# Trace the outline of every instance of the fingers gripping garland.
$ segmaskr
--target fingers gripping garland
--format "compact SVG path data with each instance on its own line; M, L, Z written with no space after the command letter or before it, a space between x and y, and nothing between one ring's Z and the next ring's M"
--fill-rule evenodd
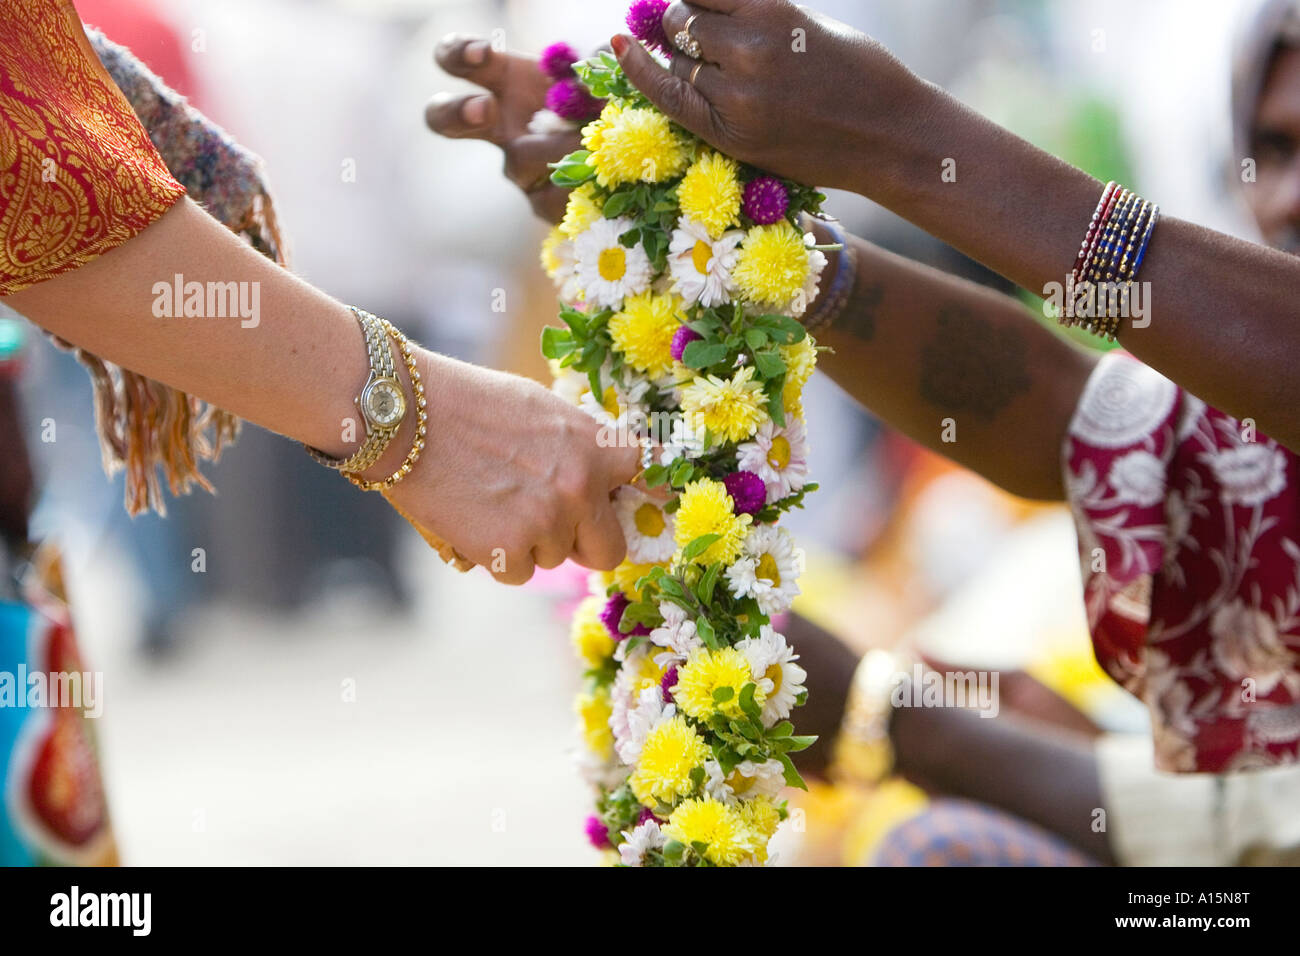
M586 670L577 706L585 744L583 769L596 791L596 812L587 822L588 837L623 865L693 866L764 864L770 839L787 812L780 789L803 784L789 757L815 739L795 735L789 716L806 699L805 672L774 622L797 594L802 555L777 520L811 492L801 397L816 364L817 348L798 320L815 298L827 257L797 226L801 213L818 213L824 196L807 187L764 174L720 154L668 119L632 86L613 56L604 53L574 67L590 96L606 102L600 117L583 128L583 148L555 166L554 183L571 191L566 216L544 244L543 263L560 290L564 328L547 328L541 345L556 375L555 389L605 424L603 439L661 442L657 460L646 455L645 491L627 485L616 492L616 507L628 544L628 560L612 573L593 576L593 593L576 612L572 639Z

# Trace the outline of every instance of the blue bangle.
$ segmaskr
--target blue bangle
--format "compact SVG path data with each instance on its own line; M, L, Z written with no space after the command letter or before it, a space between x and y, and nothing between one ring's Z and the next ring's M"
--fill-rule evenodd
M820 221L824 228L829 232L834 243L842 246L836 275L831 285L827 290L815 314L807 319L804 324L810 333L822 330L836 319L846 304L856 284L856 258L849 246L846 235L835 223L828 221Z

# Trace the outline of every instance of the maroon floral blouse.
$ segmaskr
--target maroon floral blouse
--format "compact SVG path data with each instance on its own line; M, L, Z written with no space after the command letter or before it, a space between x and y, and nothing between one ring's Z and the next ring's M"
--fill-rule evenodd
M1147 705L1152 718L1156 764L1160 769L1187 772L1223 772L1296 762L1300 743L1300 496L1296 456L1252 427L1212 408L1126 354L1105 356L1085 389L1064 446L1066 488L1077 525L1086 610L1097 659L1110 675Z

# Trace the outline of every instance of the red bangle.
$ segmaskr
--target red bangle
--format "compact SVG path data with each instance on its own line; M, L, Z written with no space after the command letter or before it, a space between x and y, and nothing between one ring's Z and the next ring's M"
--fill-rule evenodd
M1096 208L1080 249L1080 253L1072 270L1073 279L1076 284L1082 279L1084 269L1092 257L1097 243L1122 191L1115 181L1110 181L1106 186Z

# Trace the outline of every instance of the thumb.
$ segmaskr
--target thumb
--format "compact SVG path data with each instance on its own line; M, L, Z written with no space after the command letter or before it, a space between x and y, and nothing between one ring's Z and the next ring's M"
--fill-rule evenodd
M611 45L624 71L633 84L659 109L680 125L705 140L712 140L715 127L712 107L704 96L692 85L663 67L652 57L642 44L629 36L620 34L612 38Z

